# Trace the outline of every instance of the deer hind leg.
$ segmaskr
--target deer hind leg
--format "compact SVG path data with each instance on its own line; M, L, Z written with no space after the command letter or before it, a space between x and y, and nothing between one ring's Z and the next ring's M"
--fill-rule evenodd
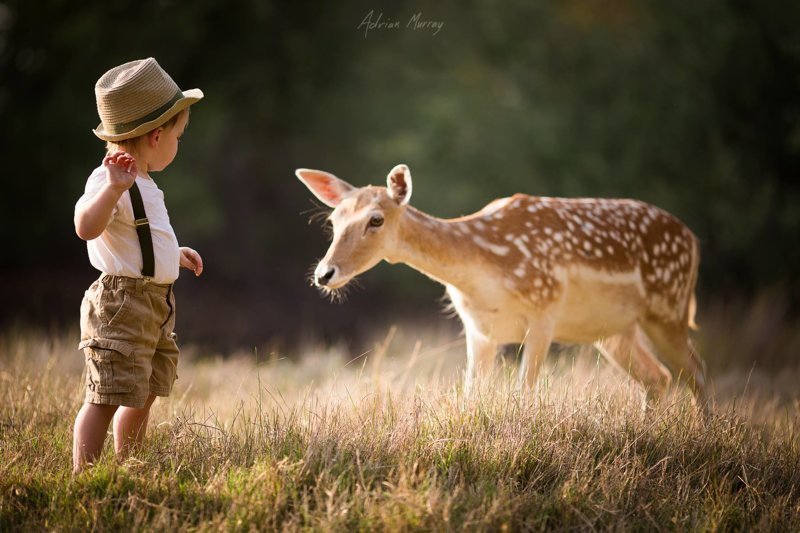
M497 351L497 344L491 339L474 330L467 328L466 334L467 354L467 362L465 382L465 394L469 395L472 391L474 387L476 378L488 376L492 372Z
M671 365L681 381L688 385L694 395L696 402L700 404L703 409L707 409L707 400L705 366L702 360L696 351L688 336L688 325L684 323L664 322L653 319L642 321L642 327L658 353L662 356L667 363Z
M595 347L615 366L626 372L644 387L648 405L665 397L671 383L672 377L670 371L652 352L646 342L640 328L635 324L621 334L595 343Z

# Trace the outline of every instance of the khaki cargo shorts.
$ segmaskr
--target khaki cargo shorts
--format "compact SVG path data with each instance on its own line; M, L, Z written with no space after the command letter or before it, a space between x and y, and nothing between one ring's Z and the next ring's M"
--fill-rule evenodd
M103 274L86 292L81 305L81 341L78 348L84 351L86 366L86 388L85 403L116 405L143 408L149 395L168 396L175 380L179 353L174 332L175 316L175 301L171 285L161 285L139 279Z

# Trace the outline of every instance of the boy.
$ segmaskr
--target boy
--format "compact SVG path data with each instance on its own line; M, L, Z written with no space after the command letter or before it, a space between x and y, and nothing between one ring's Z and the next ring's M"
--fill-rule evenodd
M86 399L75 420L73 448L73 468L76 473L99 457L112 417L115 449L118 458L124 458L144 438L150 407L157 396L168 396L176 376L178 350L174 335L175 308L172 284L178 276L179 266L191 269L197 277L203 272L201 256L191 248L180 247L170 223L163 196L149 174L165 169L173 160L189 117L189 106L203 98L200 89L182 91L152 57L127 63L109 70L98 81L94 89L101 123L93 133L107 143L107 154L102 163L89 177L84 194L76 204L74 222L78 236L86 241L91 264L103 273L86 293L81 306L81 344L86 362Z

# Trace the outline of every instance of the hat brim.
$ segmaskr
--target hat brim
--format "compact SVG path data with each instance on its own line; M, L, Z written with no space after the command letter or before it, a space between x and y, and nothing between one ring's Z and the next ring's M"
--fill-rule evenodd
M177 114L203 98L205 94L199 89L189 89L191 90L182 91L183 97L177 100L172 106L159 116L154 119L139 125L136 128L124 133L114 134L108 133L101 122L96 129L92 130L95 135L102 140L114 142L134 138L149 132L157 128L165 123Z

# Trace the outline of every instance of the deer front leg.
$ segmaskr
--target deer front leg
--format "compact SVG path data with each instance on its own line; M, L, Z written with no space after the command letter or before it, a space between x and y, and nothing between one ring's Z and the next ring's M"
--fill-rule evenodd
M519 383L520 389L531 388L535 386L539 371L547 353L552 340L552 334L553 328L551 324L543 323L539 323L529 329L524 341L522 357L519 375Z
M467 355L467 362L465 384L465 395L471 394L475 385L475 380L477 376L483 377L489 375L492 371L496 354L497 346L495 342L490 338L471 328L467 328L466 333Z

